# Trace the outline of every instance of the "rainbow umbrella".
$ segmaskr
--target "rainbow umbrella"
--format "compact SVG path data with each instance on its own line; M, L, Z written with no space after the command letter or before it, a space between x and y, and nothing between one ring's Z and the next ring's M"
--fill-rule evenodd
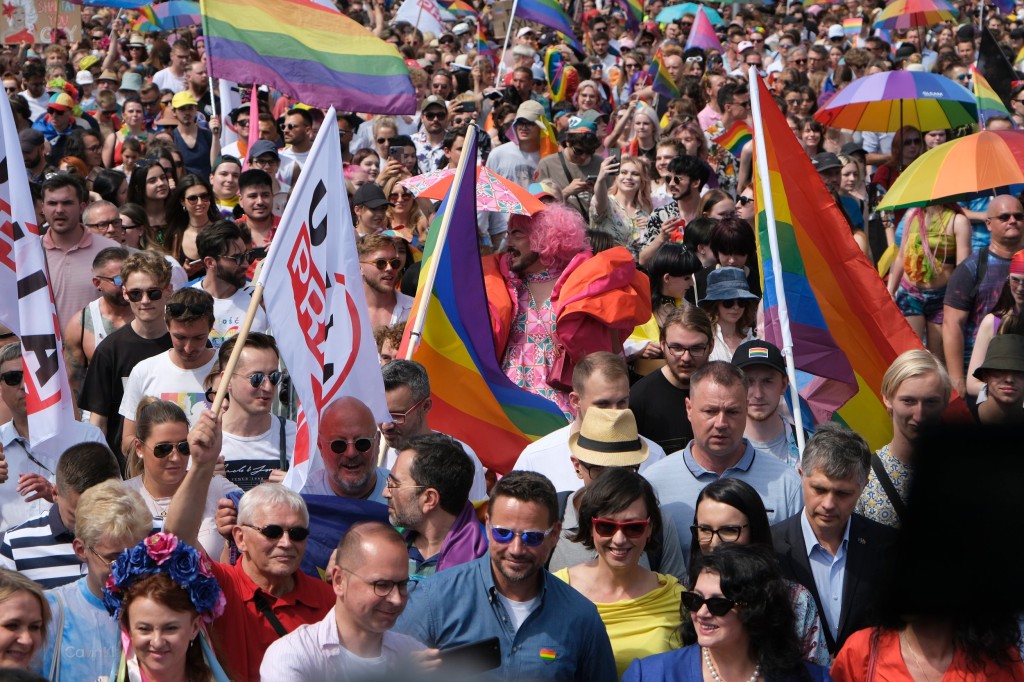
M1024 184L1024 131L1008 130L1004 131L983 131L947 142L923 154L905 169L885 195L878 209L889 210L962 200L983 193L1014 185Z
M978 105L973 93L958 83L941 75L924 72L891 71L858 78L838 93L814 114L814 118L825 126L853 130L881 132L895 132L905 126L913 126L921 130L951 129L964 125L976 125L978 120Z
M959 10L945 0L892 0L876 18L874 22L874 27L892 30L905 30L913 27L924 26L928 27L954 20Z
M490 169L480 166L477 170L476 197L478 210L510 214L531 215L544 209L545 205L525 189L513 182L493 173ZM409 178L398 182L418 198L441 199L445 198L456 176L457 168L445 168Z

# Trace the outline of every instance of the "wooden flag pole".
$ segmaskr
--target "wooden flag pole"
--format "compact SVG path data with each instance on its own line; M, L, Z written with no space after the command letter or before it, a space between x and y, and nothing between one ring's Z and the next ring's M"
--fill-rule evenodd
M261 303L264 287L260 284L255 284L252 298L245 317L235 337L235 344L226 366L221 367L221 380L213 402L212 409L215 415L220 413L220 409L227 392L228 380L233 374L258 309Z

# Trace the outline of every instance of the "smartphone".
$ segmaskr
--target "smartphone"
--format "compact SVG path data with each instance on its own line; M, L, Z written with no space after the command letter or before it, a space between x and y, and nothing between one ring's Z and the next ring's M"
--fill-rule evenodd
M621 164L621 155L622 153L621 148L616 148L611 150L609 154L614 160L615 164ZM619 170L617 167L614 172L610 172L610 175L619 175Z
M388 154L388 158L401 162L402 157L404 150L404 148L400 146L389 146Z
M587 176L586 177L587 181L592 184L596 182L597 176L595 175L589 175Z
M440 650L439 656L443 670L457 671L461 673L477 673L492 670L500 667L502 663L500 641L498 637L493 637L485 640Z
M493 89L490 91L484 93L484 97L496 102L502 100L503 96L500 90Z
M477 103L473 102L465 101L460 104L459 109L459 113L472 113L477 111L476 104Z

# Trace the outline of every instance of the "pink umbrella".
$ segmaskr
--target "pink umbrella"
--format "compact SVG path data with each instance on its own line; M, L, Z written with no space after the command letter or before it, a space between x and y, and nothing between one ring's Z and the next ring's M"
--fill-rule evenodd
M479 167L477 172L476 195L477 209L487 211L510 214L531 215L544 209L546 205L522 187L494 173L486 167ZM445 198L456 174L456 168L448 168L429 172L398 182L417 197L441 200Z

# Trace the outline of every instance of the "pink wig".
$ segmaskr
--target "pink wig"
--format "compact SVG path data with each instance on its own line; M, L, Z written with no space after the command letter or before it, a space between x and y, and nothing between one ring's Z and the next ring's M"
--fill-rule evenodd
M509 229L518 228L529 234L530 249L539 254L539 259L546 269L562 269L578 254L588 249L585 234L586 226L580 213L562 204L548 204L545 209L532 216L512 215L509 221Z

